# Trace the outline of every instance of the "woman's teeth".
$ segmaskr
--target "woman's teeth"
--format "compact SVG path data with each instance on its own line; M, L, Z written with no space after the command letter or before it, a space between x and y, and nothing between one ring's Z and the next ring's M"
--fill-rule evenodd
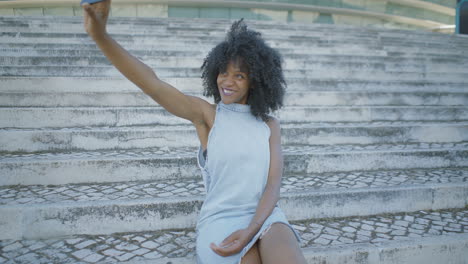
M230 94L231 96L234 92L234 91L223 88L223 92L224 94L229 96Z

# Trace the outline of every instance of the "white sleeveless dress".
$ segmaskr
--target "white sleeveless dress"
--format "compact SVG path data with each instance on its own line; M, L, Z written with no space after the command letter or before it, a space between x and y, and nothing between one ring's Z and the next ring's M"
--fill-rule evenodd
M247 228L256 211L267 182L270 162L270 153L269 144L270 130L267 124L260 119L255 118L251 112L249 105L235 104L224 104L220 102L217 106L214 124L208 136L207 150L208 154L205 161L202 148L198 150L197 160L202 173L207 194L201 209L196 229L197 233L196 250L198 264L238 264L246 253L272 224L279 222L288 225L294 232L299 241L299 236L289 224L280 208L276 206L271 214L266 220L259 231L243 250L239 253L228 257L223 257L216 254L209 246L212 242L218 245L228 236L239 229Z

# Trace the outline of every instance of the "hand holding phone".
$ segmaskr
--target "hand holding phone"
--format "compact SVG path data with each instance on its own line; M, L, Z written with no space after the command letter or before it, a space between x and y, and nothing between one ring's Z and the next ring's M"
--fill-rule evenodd
M103 36L107 33L106 30L107 19L108 19L111 2L111 0L82 0L82 5L81 5L84 10L84 26L87 33L95 40Z
M85 3L93 4L96 3L104 1L105 0L81 0L80 6L81 5L83 5Z

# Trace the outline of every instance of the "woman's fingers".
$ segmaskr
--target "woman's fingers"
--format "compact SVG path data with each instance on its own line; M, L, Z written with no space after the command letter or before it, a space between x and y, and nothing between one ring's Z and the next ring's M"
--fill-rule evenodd
M84 11L84 24L86 32L94 39L102 37L106 32L106 25L111 3L111 0L107 0L93 4L85 3L81 4Z
M230 244L237 239L238 235L237 237L237 232L234 232L222 241L219 246L222 247L224 247Z
M82 6L85 11L91 18L96 19L96 15L94 11L94 10L89 3L84 3Z
M89 3L86 3L82 5L83 8L87 15L87 19L90 19L94 21L97 21L97 17L95 12L94 10Z
M225 257L228 256L238 253L242 249L240 244L239 244L237 240L236 240L231 243L227 245L222 247L220 246L218 246L213 243L210 244L210 248L217 254Z
M212 242L210 246L213 251L219 255L224 256L229 256L239 252L242 248L242 246L239 240L239 231L236 231L223 240L219 245L219 246L213 243Z
M213 243L210 244L210 248L216 253L219 255L224 256L229 256L237 253L241 251L241 250L246 244L248 240L246 236L247 233L246 233L244 229L241 229L234 232L222 241L219 245L219 246Z

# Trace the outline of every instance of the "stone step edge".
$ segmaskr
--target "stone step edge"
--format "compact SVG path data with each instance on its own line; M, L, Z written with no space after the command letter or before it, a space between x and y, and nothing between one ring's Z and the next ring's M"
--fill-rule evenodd
M200 170L197 166L196 153L192 151L188 153L183 153L164 158L158 158L161 154L155 154L151 157L134 157L130 155L115 157L110 157L97 156L85 158L77 156L73 159L52 159L46 155L41 159L24 157L20 159L16 158L4 158L1 163L0 174L4 174L2 185L37 185L100 182L111 182L131 180L151 180L174 179L179 177L190 178L196 175L200 175ZM372 150L351 152L344 149L340 151L318 152L292 152L285 156L285 167L289 173L306 174L304 173L345 172L375 170L448 168L466 167L468 160L468 148L463 146L455 148L448 146L444 148L415 150Z
M322 24L310 23L288 22L261 20L247 20L249 25L254 27L257 30L266 30L273 31L270 26L274 25L280 29L291 28L297 30L310 30L323 31L330 33L329 29L336 29L344 31L349 31L349 29L356 29L356 33L370 35L381 35L391 37L395 35L401 35L411 33L418 36L444 37L449 35L437 32L423 31L404 29L387 28L380 31L373 27L365 27L352 25L336 24ZM193 30L205 30L209 24L214 30L221 31L226 31L233 20L219 18L215 19L193 18L184 21L177 17L157 18L146 18L140 17L136 18L126 17L113 17L108 21L110 27L117 27L120 25L133 26L137 26L141 28L149 27L159 29L195 31ZM33 26L42 23L54 27L58 27L58 23L64 27L72 25L79 26L83 23L83 17L69 17L61 16L54 20L50 17L38 16L21 16L22 20L13 16L3 16L0 21L5 25L10 25L13 23L21 23L22 25ZM197 23L191 25L191 21L196 21ZM24 18L28 19L25 22Z
M187 19L176 17L169 17L165 18L159 17L114 17L110 20L114 23L130 22L153 23L160 25L166 25L174 27L181 25L194 25L187 22ZM10 16L3 16L1 21L13 21L24 22L20 19L25 17L31 20L47 21L51 21L55 22L57 20L64 22L78 22L82 21L82 18L78 16L58 16L29 15L20 17ZM269 20L254 20L248 19L249 23L265 26L276 25L285 26L292 25L298 27L308 27L312 28L317 27L329 28L336 25L303 23L297 22L289 22ZM218 25L221 23L230 23L234 20L223 18L194 18L189 20L199 22L193 26L197 26L201 23L208 23ZM335 26L345 29L356 27L357 26L342 24ZM401 32L410 32L413 30L403 29L391 29L388 31ZM424 31L419 34L425 34L442 35L442 33L426 32ZM376 28L370 27L364 29L374 32L374 31L378 32ZM362 29L364 27L357 27Z
M311 40L315 41L320 40L326 41L343 39L344 40L361 40L374 41L369 45L377 45L383 42L394 42L415 43L419 44L422 37L417 39L405 40L395 39L395 37L384 36L380 39L378 35L371 35L364 33L354 33L343 32L348 35L326 33L321 30L311 31L313 30L295 29L291 30L287 28L273 30L265 28L263 29L257 29L267 40L278 41L298 41ZM221 29L208 31L212 29L200 28L195 29L179 28L142 28L137 25L127 24L123 24L120 28L117 26L112 26L108 27L109 34L117 38L151 38L166 37L166 39L177 38L186 39L197 38L201 38L209 42L223 39L226 35L226 30ZM88 39L89 37L82 25L65 31L66 27L58 28L28 28L26 29L13 26L6 26L2 23L5 28L2 32L1 37L6 38L14 37L19 38L48 37L56 39ZM434 42L420 42L426 47L430 45L442 44L442 39L430 39ZM466 43L447 37L449 44L458 44L463 47ZM229 28L230 24L227 23L225 29Z
M281 108L281 110L276 110L280 112L283 110L292 109L343 109L347 110L352 109L370 108L379 109L399 109L397 108L406 109L426 109L430 108L439 109L451 108L464 109L468 109L468 105L286 105ZM54 110L58 109L65 110L72 110L70 111L79 110L89 111L92 110L125 110L129 109L134 110L160 110L165 109L159 105L155 101L154 106L69 106L53 107L35 106L27 107L23 106L15 107L1 107L0 109L5 109L7 110L12 109L20 111L21 110ZM301 94L300 92L295 92Z
M192 32L205 32L208 34L225 34L233 20L224 20L220 19L214 20L199 20L196 18L191 18L184 21L175 21L173 17L163 18L167 20L143 20L139 16L137 20L121 20L116 17L112 17L108 22L109 31L119 31L126 32L135 29L142 31L157 32L175 31ZM329 29L334 28L336 31L349 33L351 29L356 29L352 32L357 35L362 35L370 37L380 36L392 39L409 33L405 30L400 30L392 28L381 28L384 30L379 31L372 27L365 27L353 25L305 23L272 21L268 24L264 23L258 23L259 20L248 20L247 24L255 30L271 34L280 31L287 29L292 29L293 33L305 31L311 33L323 33L330 36L332 33ZM51 33L55 29L59 30L72 29L71 33L84 31L82 18L73 20L64 20L62 16L57 20L42 19L37 17L29 17L21 16L23 20L2 19L6 17L3 15L0 25L11 29L34 30L43 30ZM444 34L428 31L410 30L415 32L409 39L416 37L432 37L438 39L446 37L449 38L449 34ZM190 21L197 21L196 25L190 23ZM458 39L457 34L450 39Z
M89 69L114 70L117 74L118 70L111 64L106 65L102 64L90 65L72 65L70 66L57 64L49 65L35 65L31 64L29 65L0 65L0 69L6 68L7 69L26 69L30 70L43 69L49 69L60 68L64 70L76 70ZM383 74L387 73L390 74L409 74L420 75L441 74L458 76L463 74L463 72L457 72L449 71L449 69L443 69L447 71L429 71L425 69L408 71L401 71L382 69L369 68L369 70L365 69L366 72ZM156 71L166 71L168 72L173 71L190 74L196 74L201 73L201 69L198 67L164 67L160 65L148 64L147 65ZM317 70L313 68L286 68L282 71L288 74L299 72L313 72ZM340 70L340 72L356 72L355 68L349 67L352 69L344 68L340 69L336 68L334 70ZM286 77L286 79L299 79L303 77ZM161 77L161 79L170 78L184 78L182 77ZM88 77L108 77L106 76L101 76L98 75L94 76L90 76ZM187 78L200 78L197 76L191 76ZM6 75L4 77L16 77L16 76ZM18 76L19 77L27 78L29 76ZM45 77L43 76L32 76L35 77ZM81 76L69 76L72 77L81 77ZM117 76L108 76L112 78ZM358 72L364 71L360 69ZM62 77L68 77L67 75Z
M400 52L394 51L395 55L389 56L381 56L373 54L366 55L344 54L311 54L306 52L302 53L299 51L290 52L284 51L282 47L280 50L284 58L284 63L301 62L329 62L332 60L342 59L346 61L355 61L359 62L363 61L370 60L374 63L402 63L401 58L403 61L431 62L440 58L436 56L432 57L427 56L423 57L411 53L403 56L399 56ZM44 47L36 47L40 44L34 44L34 46L28 47L0 47L0 53L9 53L6 57L10 59L27 58L82 58L87 59L91 58L100 59L105 57L100 50L80 45L78 51L69 45L64 45L70 49L57 48L53 49L47 49ZM148 50L143 47L138 48L129 48L126 50L137 56L145 59L148 58L155 60L171 59L173 60L188 59L199 62L203 61L206 55L203 51L193 50L166 50L162 49L156 50L151 50L152 46L148 46ZM448 63L453 63L454 61L458 63L468 60L468 58L452 55L440 56L449 61ZM59 53L70 53L65 56ZM174 54L176 55L168 55L164 53ZM441 64L447 64L447 62L442 62ZM2 44L5 46L9 44ZM22 44L23 46L28 44Z
M25 77L19 76L0 76L0 82L7 82L18 83L31 82L31 86L40 82L47 82L48 85L61 84L64 82L74 82L78 81L85 82L107 81L120 82L127 82L120 85L125 87L130 86L133 88L129 89L125 89L125 91L139 91L138 87L133 84L123 76L29 76ZM435 82L429 81L391 80L386 81L372 80L362 80L358 79L352 80L345 80L333 78L313 78L315 79L308 78L308 81L315 80L313 81L327 83L329 82L334 83L354 83L363 84L374 83L379 85L384 84L396 84L423 85L432 84ZM166 82L176 84L179 82L184 81L188 81L192 82L199 79L201 85L201 77L168 77L160 78ZM456 81L442 81L436 84L456 84L463 85L468 83ZM303 80L305 78L296 77L285 79L290 82ZM25 90L26 92L37 92L37 89ZM70 90L53 90L54 92L67 91L72 91ZM10 92L16 92L19 90L15 89L14 90L5 90ZM9 86L1 86L5 89ZM200 88L195 90L201 92ZM369 91L364 89L362 91L364 92ZM108 92L113 90L104 90ZM406 90L403 92L412 92ZM22 87L21 89L28 88L26 87ZM6 91L2 89L2 92ZM329 91L328 89L323 91ZM420 89L415 91L421 91ZM105 87L100 88L104 89Z
M127 181L98 183L92 182L76 184L51 185L18 185L0 186L0 205L10 205L51 204L58 202L62 203L71 202L107 201L147 199L173 197L193 197L205 194L205 190L202 176L198 175L195 177L166 180L136 181ZM464 182L468 175L468 166L458 168L445 168L398 170L357 171L345 173L311 173L307 174L293 173L284 173L280 189L280 195L283 196L290 192L298 193L303 192L333 190L340 190L366 188L402 186Z
M455 61L438 63L430 60L415 58L410 59L406 62L384 61L374 61L364 58L350 58L350 60L337 61L332 58L306 59L286 58L283 65L283 69L287 70L308 69L318 67L325 67L336 66L344 68L349 67L374 68L381 67L381 68L390 69L398 67L415 70L416 69L429 71L439 69L443 67L448 68L452 67L458 64L466 64L468 60L464 61ZM0 59L0 66L26 66L30 65L39 66L52 66L56 65L69 66L106 66L111 65L104 56L97 57L93 55L72 56L66 55L53 55L31 56L22 54L17 56L3 55L3 59ZM145 55L139 56L142 61L155 67L161 66L172 67L178 67L182 69L188 68L194 65L198 67L204 58L193 58L193 56L188 56L184 57L180 56L169 58L169 56ZM185 64L191 66L182 66ZM464 69L457 69L461 71Z
M89 150L84 150L52 152L48 151L15 153L5 152L0 152L0 164L8 164L22 162L30 163L45 162L50 162L54 163L58 162L83 161L98 161L102 160L109 161L116 161L121 160L125 161L138 160L160 160L187 159L196 158L198 151L199 145L195 147L155 147L147 149L137 148L119 149ZM359 153L389 153L434 152L459 151L468 150L467 141L459 142L410 142L398 144L389 143L360 145L362 144L340 144L338 149L329 148L337 144L327 145L283 145L283 156L310 155L323 155ZM370 149L363 148L363 146L370 146ZM324 150L317 150L317 148L327 148ZM412 146L406 149L401 146ZM431 147L431 145L436 145L436 147ZM25 159L25 161L20 160Z
M468 125L468 120L435 120L400 120L390 121L386 120L364 121L352 121L348 122L342 121L317 121L289 122L286 120L282 121L281 129L309 129L332 128L361 128L406 127L428 127L437 126L462 127ZM29 132L52 133L56 132L67 133L78 133L82 132L86 133L99 132L121 132L156 131L164 132L177 131L185 131L190 132L195 131L195 127L190 123L183 120L177 123L167 124L162 123L130 125L103 125L81 126L53 127L0 127L0 132ZM468 108L464 106L459 105L446 107L450 109L459 107ZM369 106L361 106L364 108L369 108ZM442 110L448 110L444 108Z
M468 183L427 183L423 184L415 184L403 185L364 187L343 189L339 188L335 189L327 188L323 190L289 190L281 194L280 200L301 199L306 199L310 197L337 197L344 194L352 196L358 196L365 193L395 192L402 191L410 192L411 190L436 191L447 189L456 189L461 188L468 191ZM194 195L180 196L174 195L167 197L143 198L131 199L133 198L123 199L116 199L85 201L66 201L39 203L16 204L12 205L8 204L0 204L0 210L8 210L24 208L33 208L39 210L46 209L52 207L63 208L70 207L119 206L126 207L137 206L141 204L171 204L193 202L200 203L204 201L205 194L198 194ZM451 208L461 208L460 206L468 205L468 194L466 192L465 203L457 203L457 206ZM5 189L5 186L1 186L1 189ZM417 209L419 210L428 210L427 209ZM293 219L296 220L305 220L303 219ZM440 209L446 208L442 206Z
M254 29L262 31L270 30L272 25L281 30L288 29L319 32L329 33L330 29L342 31L356 30L358 34L362 34L370 36L381 36L393 38L396 36L405 36L409 33L417 36L439 38L446 37L446 34L432 32L398 29L387 29L379 31L371 27L361 27L350 25L337 25L315 24L293 23L289 23L274 21L267 21L249 20L249 24L253 25ZM193 24L189 24L185 21L177 20L177 18L164 18L164 20L139 18L136 20L117 18L112 18L109 22L112 27L118 27L119 24L132 25L143 27L147 26L150 27L159 26L157 27L172 30L182 30L197 31L201 29L206 29L207 24L216 30L225 31L233 21L220 19L213 20L195 19L190 19L198 22L199 27L193 27ZM33 22L52 23L58 22L35 16L29 16L26 18ZM60 16L61 23L83 24L82 18L78 17L71 19L65 20ZM12 20L13 19L5 20L0 21L13 22L20 22L24 23L24 21ZM455 38L461 39L463 37L455 35Z
M369 243L364 244L356 244L318 248L306 248L302 250L308 261L316 261L332 263L346 263L350 264L369 263L392 264L415 263L438 263L451 262L456 263L460 261L468 259L468 234L456 234L452 235L444 235L436 237L430 237L420 238L404 241L392 241L380 242L374 245ZM451 250L443 250L449 248Z
M425 48L435 45L441 45L445 43L463 47L467 44L460 39L445 35L440 37L419 35L417 38L402 38L405 34L397 34L397 36L392 36L385 32L378 34L369 34L369 32L351 32L334 28L334 34L321 29L299 29L292 27L285 27L276 29L262 28L253 28L262 34L266 40L279 41L300 41L309 40L316 41L320 40L324 41L337 40L364 40L371 41L370 45L378 45L384 43L399 43L420 44ZM226 30L230 27L230 23L226 23L225 27L216 29L209 28L212 25L207 25L208 28L188 28L183 27L177 28L164 27L156 28L148 26L128 23L119 25L109 25L108 30L110 35L119 38L151 38L164 37L173 38L181 37L182 39L201 38L207 41L219 40L224 38L226 34ZM13 37L22 38L42 37L44 36L57 39L61 38L66 39L87 39L89 38L82 25L78 24L67 30L66 26L59 27L55 26L44 28L18 27L9 25L1 24L5 29L2 33L2 38L9 38ZM426 42L429 38L430 42Z
M0 241L0 252L3 246L3 256L11 261L16 260L21 262L27 259L39 259L38 254L45 258L40 263L46 258L55 260L58 256L64 264L68 258L94 262L107 256L103 261L114 263L120 261L124 261L137 255L132 261L166 257L175 258L181 256L194 256L193 249L196 235L193 229L175 229L132 233L115 233L108 236L76 236L45 240ZM420 210L416 212L408 212L391 215L387 214L361 217L355 217L332 219L309 220L290 223L302 235L301 248L313 247L324 248L320 245L341 245L363 243L374 243L392 241L415 237L440 236L448 233L455 235L462 233L467 233L468 221L467 207L460 209L445 209L438 211L428 211ZM24 255L18 258L15 252Z
M296 27L289 24L282 26L275 25L262 26L249 24L248 26L259 32L268 39L296 39L301 40L310 38L314 40L323 38L326 40L339 38L362 39L372 40L377 43L386 42L397 42L418 43L422 40L430 40L433 42L421 43L426 47L433 44L442 44L445 39L450 44L455 44L466 45L462 35L452 35L429 32L413 31L408 38L408 32L394 32L388 28L384 29L379 32L373 32L368 28L364 28L356 26L350 26L353 28L341 28L336 24L331 28L323 28L324 24L319 24L319 27ZM207 23L198 27L193 27L190 25L181 25L174 27L166 25L154 25L131 22L118 23L113 23L109 19L108 26L110 34L118 36L135 35L142 36L146 33L152 36L178 34L186 35L188 37L197 36L209 38L221 38L225 36L231 24L229 21L217 26ZM83 21L66 25L49 24L44 27L39 27L32 25L13 25L0 21L0 25L5 28L4 33L19 33L20 35L37 34L73 35L78 36L88 37L83 27Z
M367 49L371 56L381 55L382 56L387 56L389 52L393 52L396 57L401 57L398 53L403 52L429 54L437 57L437 50L441 54L447 54L451 56L458 54L463 58L467 55L462 51L467 48L465 46L453 44L451 50L447 50L443 49L442 43L435 43L442 47L431 46L433 47L425 47L424 52L416 48L422 46L416 44L424 44L424 42L416 43L408 43L398 42L390 43L366 44L362 42L358 42L351 39L350 45L347 50L341 50L341 52L353 51L359 51L363 52ZM51 41L47 36L43 36L34 43L30 43L35 37L30 37L31 39L24 38L20 39L16 37L13 36L9 37L0 37L0 46L24 45L33 46L37 44L48 45L88 45L94 43L86 38L75 38L71 39L65 38L57 38L59 43ZM292 51L292 54L302 51L293 51L294 47L306 48L307 44L305 40L296 41L284 39L273 40L266 40L276 49L282 52ZM130 36L125 39L119 38L116 36L117 41L130 49L134 49L135 45L132 41L144 41L143 46L149 46L150 41L159 39L155 37L142 38ZM318 41L312 44L320 51L341 48L344 46L337 44L327 45ZM185 42L195 41L199 42L203 42L207 45L212 46L216 46L216 41L207 41L194 37L191 39L180 39L174 38L174 42L178 40ZM187 46L180 45L170 46L169 43L164 43L159 49L166 50L173 50L173 48L178 48L182 51ZM203 45L197 43L193 43L194 47ZM210 51L206 48L201 51ZM414 46L401 46L405 44ZM346 53L344 54L352 55L352 53ZM219 42L223 39L219 37Z
M310 247L302 248L302 251L308 263L336 263L359 264L403 264L426 263L438 264L441 263L465 263L468 258L468 234L456 234L444 235L416 238L405 240L378 242L374 244L370 243L361 243L342 245L335 245L324 247ZM143 260L119 262L123 264L196 264L196 257L186 257L184 258L164 258L152 260Z
M351 54L317 53L318 52L313 53L295 50L287 47L276 48L286 58L294 58L300 55L306 56L331 57L341 55L345 58L350 57L361 57L375 59L385 59L390 57L395 59L402 58L406 60L409 59L422 59L422 57L431 60L441 58L446 58L460 60L466 60L468 56L458 54L454 52L437 53L435 49L433 50L418 51L412 50L388 50L384 53L378 53L378 52L367 54ZM23 43L0 43L0 51L11 52L20 48L19 46L27 52L35 52L47 48L48 45L50 50L59 52L63 51L66 52L69 50L52 43L37 43L33 44ZM180 56L186 53L201 53L205 55L210 50L200 50L196 51L184 49L177 50L172 47L169 49L159 49L159 52L179 53L181 55L177 56L183 58L188 56ZM100 51L91 47L90 44L63 44L65 48L74 46L86 52L100 52ZM137 48L134 46L126 45L130 53L142 52L148 49L152 49L156 48L147 44L142 44ZM326 51L325 47L318 46L319 51ZM146 55L138 55L142 57ZM357 51L361 51L358 48ZM49 46L56 45L53 47Z
M447 51L442 49L443 45L447 43L446 41L431 42L432 46L424 45L426 42L414 42L382 41L375 44L366 45L361 39L355 38L345 38L344 40L351 41L351 45L355 45L352 47L360 51L366 47L377 54L387 55L387 52L397 52L399 47L402 45L413 45L401 50L407 52L418 52L417 47L422 45L425 46L426 51L420 51L426 54L430 54L436 56L436 51L440 50L443 54L448 54L452 56L458 54L452 50ZM276 39L270 38L266 40L277 49L292 49L294 45L302 47L306 41L301 39L297 41L291 40L286 38L282 39ZM4 37L0 38L0 43L3 45L12 45L16 44L25 45L36 45L29 42L31 37L19 39L13 36L9 37ZM146 38L135 36L122 37L116 36L119 42L122 42L123 45L129 46L133 45L132 40L137 39L142 39L146 42L142 45L150 45L147 43L150 39L157 39L156 36L146 37ZM62 41L58 44L66 44L68 43L72 45L80 44L87 45L93 43L84 37L76 37L72 39L62 38L57 38L57 40ZM206 36L192 36L192 38L180 39L186 42L193 40L199 42L204 42L209 45L213 45L217 42L206 40ZM319 37L311 38L314 42L313 44L318 48L325 48L326 40ZM462 51L465 47L461 42L449 42L450 47L454 50L458 50ZM46 35L40 38L40 44L55 44L50 42ZM334 43L334 48L338 48L343 46ZM222 41L222 37L214 37L220 41ZM464 58L467 54L460 53ZM276 42L281 42L281 44L275 43ZM371 41L375 41L374 39L370 39Z
M28 206L0 206L0 222L4 223L0 228L1 239L42 238L49 238L81 234L97 235L110 234L117 232L133 232L153 230L194 227L202 202L200 197L196 200L190 198L148 199L129 201L111 202L87 202L86 206L78 207L72 203L50 205ZM374 215L388 213L396 213L423 210L437 210L451 208L465 208L468 203L468 183L463 184L456 183L452 184L432 184L421 186L405 186L389 188L360 189L343 191L333 191L298 193L292 193L278 202L290 221L322 218Z
M459 80L466 80L466 74L459 72L422 72L386 71L382 70L366 71L360 71L347 69L339 72L326 72L328 79L336 78L347 79L353 81L370 81L379 79L385 81L396 78L401 78L405 80L413 80L436 83L446 83L455 79L459 83L463 83ZM2 76L15 77L27 77L31 76L42 77L54 76L61 77L80 77L84 76L95 77L114 77L122 75L114 66L102 67L90 66L70 67L66 67L58 65L56 66L0 66L0 72L2 72ZM162 79L169 78L197 78L202 75L199 69L160 68L155 67L156 72L160 74ZM319 72L312 70L285 70L286 79L296 78L295 79L305 78L309 81L323 78L318 75L323 74ZM304 76L311 73L313 77Z
M365 91L351 90L347 91L341 90L300 90L287 88L284 100L284 107L362 107L366 106L373 107L400 107L423 106L465 106L464 101L468 99L468 91L449 90L440 92L415 90L413 91L385 91L371 90ZM100 90L96 88L88 87L88 90L74 91L66 90L58 91L50 90L36 91L20 90L23 88L19 86L17 91L5 90L0 90L0 94L4 99L0 101L0 109L4 108L27 109L49 109L58 107L66 109L77 108L120 108L124 109L129 107L145 109L152 107L159 106L155 101L145 94L138 88L129 86L127 89L120 89L116 86L114 91L108 89L104 90ZM212 98L204 96L201 86L198 90L191 90L187 87L182 86L182 88L175 87L184 94L199 97L210 103L214 103ZM129 98L130 102L126 103L119 101L115 103L108 102L109 98L122 97ZM105 102L96 102L90 99L94 96L99 96ZM63 97L64 102L48 102L58 97ZM310 103L304 102L306 97ZM107 85L113 87L112 82ZM325 99L325 103L320 101ZM301 99L298 103L298 97ZM49 98L42 98L45 96Z

